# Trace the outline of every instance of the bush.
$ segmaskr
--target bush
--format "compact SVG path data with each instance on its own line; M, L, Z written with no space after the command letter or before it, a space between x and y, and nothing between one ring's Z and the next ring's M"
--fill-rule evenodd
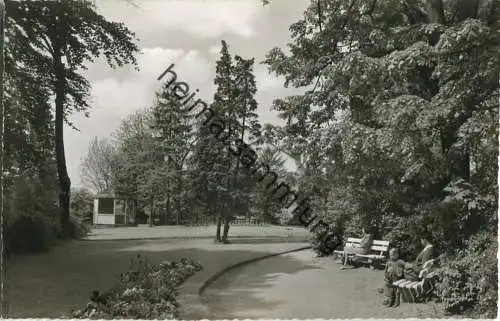
M457 252L455 256L443 264L443 267L439 270L441 277L441 281L437 288L438 296L442 299L445 311L450 314L463 313L467 313L476 317L495 318L497 313L497 293L498 289L497 270L497 246L496 233L486 231L476 235L468 241L469 248Z
M130 270L120 276L120 282L114 287L102 295L97 291L93 292L90 303L85 308L72 313L74 318L107 319L116 318L139 319L172 319L178 316L178 304L176 300L178 286L202 268L198 263L184 258L177 262L163 262L157 265L150 265L138 255L136 260L132 259Z
M76 239L80 239L86 236L87 236L91 229L90 225L85 221L80 218L73 215L72 216L71 214L69 223L70 233L71 238Z
M322 236L317 233L314 233L310 238L309 240L311 244L312 248L317 255L318 257L322 257L331 255L335 249L331 249L324 244L318 236Z
M54 191L56 190L52 183L42 181L37 175L27 171L22 175L15 178L13 183L6 192L5 215L5 249L10 253L26 253L44 251L48 249L56 240L61 232L57 213L57 196Z
M23 216L16 218L15 222L8 228L6 229L5 236L5 242L6 250L10 253L28 253L46 251L50 245L50 234L47 226L41 218L37 217Z
M345 233L343 221L338 218L334 224L330 223L328 228L328 232L326 234L324 228L320 228L315 229L314 232L310 238L312 248L316 253L319 257L328 256L333 254L335 250L342 246L343 242L342 240Z
M80 239L86 236L90 231L92 223L93 217L93 197L90 191L83 189L72 189L71 193L70 206L70 234L71 238L76 239Z
M80 222L84 223L88 225L92 225L93 221L93 196L91 192L85 189L72 189L71 193L70 208L70 212L72 216Z
M339 248L342 244L342 240L338 233L335 233L329 230L328 234L323 235L315 233L311 238L312 247L318 256L319 257L328 256L333 254L335 250Z

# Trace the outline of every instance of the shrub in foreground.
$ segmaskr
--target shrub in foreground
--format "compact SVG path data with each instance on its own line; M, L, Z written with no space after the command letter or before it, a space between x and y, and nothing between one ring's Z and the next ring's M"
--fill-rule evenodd
M73 318L88 319L111 319L115 318L134 319L172 319L178 316L178 304L176 300L178 286L202 268L198 263L184 258L177 262L171 262L165 261L157 265L150 265L138 255L137 260L131 259L131 268L125 273L121 274L119 283L108 291L102 294L97 291L92 292L91 302L85 308L72 313Z
M6 187L4 192L5 200L2 214L4 219L3 226L5 235L3 247L9 254L20 253L30 253L48 250L51 245L55 243L60 232L60 228L59 219L57 215L57 203L56 182L46 175L41 175L35 168L30 168L8 178L9 183Z
M444 310L450 314L466 314L471 317L492 318L496 318L498 297L497 260L498 245L495 233L482 232L470 239L468 243L468 248L458 251L455 256L448 261L444 263L442 268L440 269L441 281L437 288L438 296L442 299Z

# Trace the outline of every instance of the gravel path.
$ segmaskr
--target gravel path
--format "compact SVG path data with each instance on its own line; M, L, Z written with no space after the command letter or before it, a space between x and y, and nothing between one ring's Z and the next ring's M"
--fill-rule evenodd
M283 319L344 318L431 318L440 316L436 304L413 304L403 303L397 308L387 308L382 306L383 296L376 292L383 279L383 271L373 271L367 268L352 269L340 271L340 265L333 262L332 258L316 258L312 251L308 250L270 258L236 269L224 275L206 290L202 297L202 301L207 307L208 314L204 318L215 319L255 319L259 318L272 319L279 318Z

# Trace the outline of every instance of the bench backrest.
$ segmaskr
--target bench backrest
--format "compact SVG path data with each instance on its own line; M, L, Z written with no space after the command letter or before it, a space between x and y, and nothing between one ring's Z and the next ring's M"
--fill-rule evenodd
M376 252L380 252L380 255L384 255L388 252L389 246L389 241L378 240L374 240L371 245L370 250ZM348 244L359 245L361 241L361 238L355 238L349 237L347 240L346 244Z

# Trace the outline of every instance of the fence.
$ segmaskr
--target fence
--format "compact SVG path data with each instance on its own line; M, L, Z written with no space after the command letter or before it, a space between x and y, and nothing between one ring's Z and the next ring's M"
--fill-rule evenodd
M253 225L257 226L266 224L263 220L259 219L251 218L235 218L231 221L231 225ZM214 225L216 224L216 220L212 218L202 218L204 219L192 220L186 220L182 221L182 225L189 226L203 226Z
M262 220L258 219L251 219L253 218L245 219L236 219L236 218L232 220L231 224L236 225L263 225L264 223Z

